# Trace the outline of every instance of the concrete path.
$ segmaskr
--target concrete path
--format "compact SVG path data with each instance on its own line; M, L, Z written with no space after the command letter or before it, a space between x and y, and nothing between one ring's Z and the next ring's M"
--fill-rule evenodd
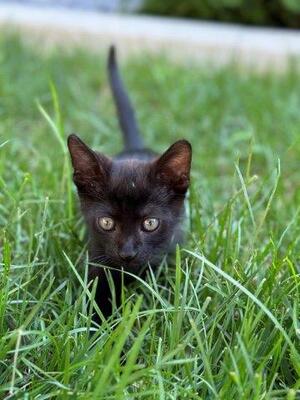
M60 7L76 9L76 8L86 10L92 10L108 12L117 12L124 9L131 10L136 9L140 5L142 0L85 0L13 0L14 3L29 5L37 5L43 7L45 6ZM8 4L12 2L11 0L0 0L0 2Z
M97 50L105 48L111 43L115 43L124 55L145 51L165 53L178 60L187 60L208 61L219 64L223 64L233 60L241 64L260 69L271 68L279 70L284 68L290 58L300 59L300 31L243 27L236 25L181 20L155 17L109 14L87 11L28 6L12 3L0 5L0 26L2 30L12 26L21 31L23 35L37 41L44 47L48 45L78 44Z

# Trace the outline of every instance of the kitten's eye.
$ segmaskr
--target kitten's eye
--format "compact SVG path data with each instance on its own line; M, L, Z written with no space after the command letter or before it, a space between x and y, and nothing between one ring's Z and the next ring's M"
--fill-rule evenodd
M142 226L144 230L149 232L153 231L157 229L159 225L159 220L156 218L146 218L143 222Z
M106 231L110 231L114 229L115 225L115 223L113 219L109 217L101 217L99 218L98 219L98 223L101 228Z

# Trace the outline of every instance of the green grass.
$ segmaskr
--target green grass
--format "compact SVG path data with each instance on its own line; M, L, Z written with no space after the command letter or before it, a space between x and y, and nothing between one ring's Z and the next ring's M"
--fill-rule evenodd
M0 41L0 242L2 250L0 298L0 398L117 399L300 399L299 292L300 252L300 188L300 73L294 68L281 75L240 71L233 66L220 69L195 66L176 66L166 59L142 57L121 65L134 102L147 144L161 151L178 138L185 137L193 143L193 181L188 204L189 234L184 247L177 252L175 265L163 263L157 272L124 291L122 307L91 336L88 332L91 325L89 298L93 298L93 287L87 287L87 261L85 232L72 182L65 137L74 131L96 148L110 154L121 148L121 140L106 77L104 57L77 50L73 52L56 51L44 56L21 44L17 38L2 35Z

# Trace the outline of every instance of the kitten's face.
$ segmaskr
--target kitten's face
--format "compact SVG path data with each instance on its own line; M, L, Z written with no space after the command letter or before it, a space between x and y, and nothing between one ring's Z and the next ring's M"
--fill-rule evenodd
M90 255L91 261L118 268L123 267L127 270L136 273L148 263L155 265L159 263L164 255L170 251L179 240L182 222L184 196L188 187L191 156L191 149L189 144L183 140L174 144L166 153L150 162L135 160L114 161L89 149L76 136L72 135L69 140L69 147L74 168L74 181L77 186L83 213L90 233Z

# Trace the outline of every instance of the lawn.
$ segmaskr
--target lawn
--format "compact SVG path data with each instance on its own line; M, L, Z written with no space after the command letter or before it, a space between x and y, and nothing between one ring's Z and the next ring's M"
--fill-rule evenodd
M122 307L97 329L92 326L89 299L93 298L93 287L87 287L87 255L84 225L79 212L65 140L69 133L76 132L90 145L111 155L121 148L121 140L111 96L107 83L104 54L93 55L84 50L58 50L45 54L24 45L14 35L0 35L0 242L2 250L0 296L0 398L77 399L295 399L300 398L299 294L300 272L300 201L300 74L294 64L285 74L245 72L233 66L220 68L192 65L178 66L163 58L144 56L122 63L123 74L135 105L145 141L156 150L163 151L175 140L183 137L191 141L193 148L192 184L187 205L188 234L184 246L178 250L173 263L164 262L156 272L150 271L145 279L124 290Z

